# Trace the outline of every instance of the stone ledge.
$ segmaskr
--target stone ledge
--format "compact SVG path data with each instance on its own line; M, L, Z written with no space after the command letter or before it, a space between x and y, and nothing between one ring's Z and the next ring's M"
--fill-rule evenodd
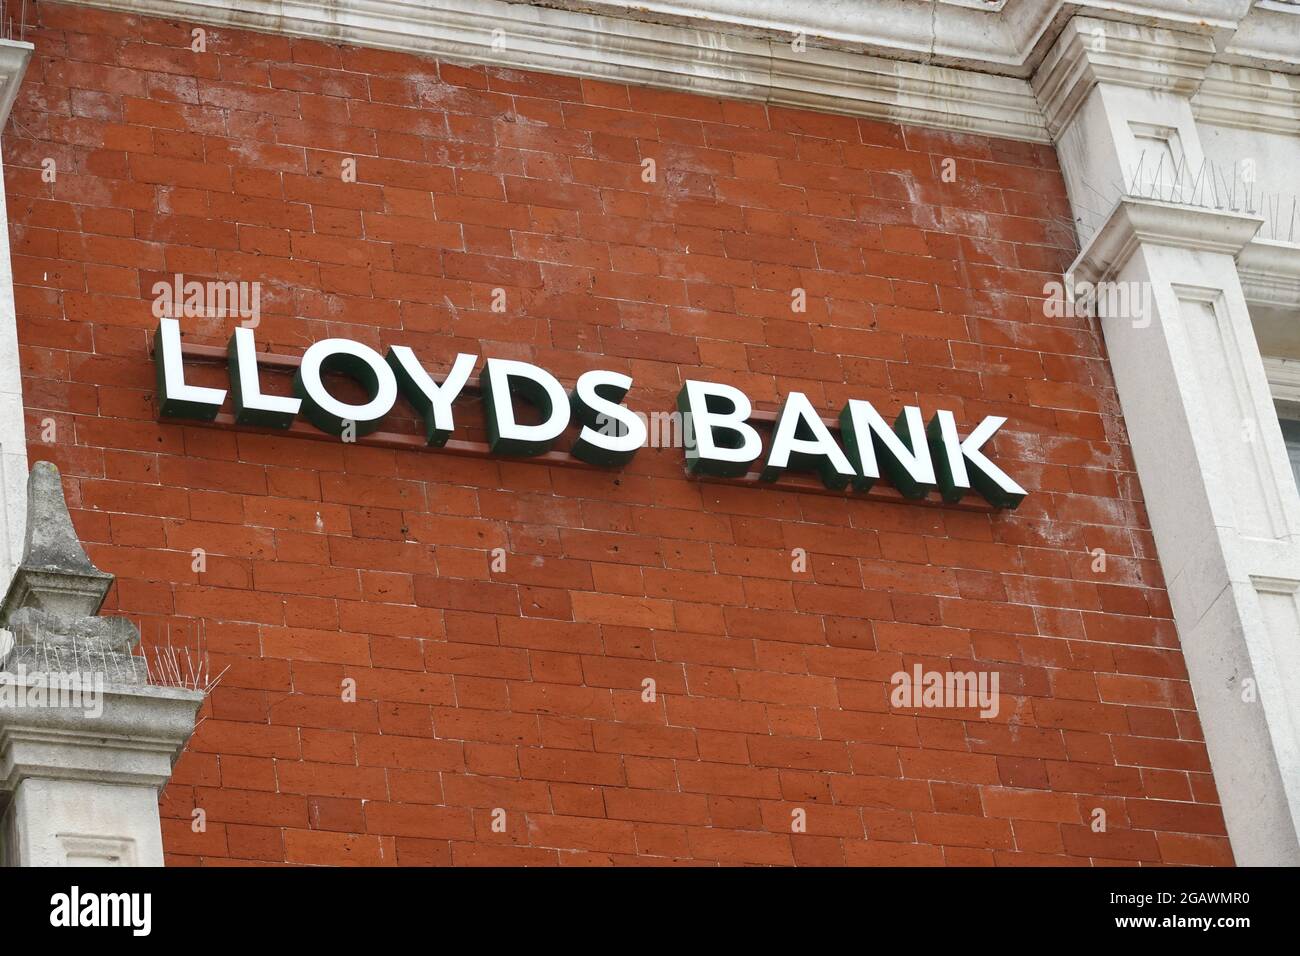
M205 696L199 691L176 687L105 685L101 694L102 714L94 718L75 708L13 706L11 702L0 702L0 789L12 790L26 777L42 777L161 786L170 778L171 768L193 730L194 718ZM9 675L8 682L14 693L22 693L45 682L23 675Z
M1300 309L1300 244L1255 239L1244 247L1237 259L1239 276L1247 302L1292 309Z
M1146 199L1123 198L1112 210L1104 223L1067 271L1078 282L1102 282L1124 264L1138 244L1149 243L1237 256L1250 241L1263 223L1262 219L1244 214Z

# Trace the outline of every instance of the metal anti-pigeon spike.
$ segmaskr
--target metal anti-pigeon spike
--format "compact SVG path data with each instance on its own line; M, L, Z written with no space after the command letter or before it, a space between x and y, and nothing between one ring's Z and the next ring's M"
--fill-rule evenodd
M1145 160L1146 151L1144 148L1139 155L1139 161L1133 176L1132 182L1127 191L1130 194L1137 194L1141 171Z

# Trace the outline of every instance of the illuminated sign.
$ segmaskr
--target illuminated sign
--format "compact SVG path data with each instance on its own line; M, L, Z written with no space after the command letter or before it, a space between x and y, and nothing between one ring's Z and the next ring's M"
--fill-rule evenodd
M740 388L688 378L676 400L685 429L686 468L689 473L725 477L743 477L757 466L762 480L775 481L788 471L816 473L827 488L865 492L883 478L907 498L920 499L937 490L945 501L954 503L973 490L998 508L1016 508L1027 492L982 452L1006 419L989 415L963 440L951 411L937 410L927 425L918 406L906 406L892 425L867 401L849 400L839 415L839 440L802 392L790 392L784 399L767 449L752 422L752 403ZM461 352L441 381L435 380L408 347L392 346L385 355L351 339L333 338L316 342L306 350L293 380L293 397L263 393L253 330L238 327L228 344L229 391L237 423L286 430L300 416L325 433L353 437L373 432L402 395L422 418L428 446L443 447L455 429L454 403L467 386L479 357ZM490 452L521 458L550 452L573 422L581 427L569 453L595 466L625 465L648 440L645 419L622 403L634 383L628 375L600 369L582 373L570 392L546 370L522 361L488 358L480 377ZM163 318L155 344L160 416L213 421L226 399L228 390L187 383L178 320ZM367 399L360 404L344 401L329 391L326 375L344 375L360 385ZM516 417L517 400L532 406L539 421L523 422Z

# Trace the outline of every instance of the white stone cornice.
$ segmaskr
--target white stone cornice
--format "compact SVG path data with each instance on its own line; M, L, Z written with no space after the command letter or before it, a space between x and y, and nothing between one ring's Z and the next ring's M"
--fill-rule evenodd
M979 64L982 71L1022 75L1027 55L1055 18L1063 0L938 0L934 3L911 0L874 0L870 3L824 1L799 3L788 0L646 0L640 3L623 0L548 0L549 7L635 19L648 23L710 31L721 29L734 35L788 42L793 34L803 34L818 46L841 51L875 53L939 64ZM507 0L515 4L532 0Z
M1241 22L1236 32L1226 44L1221 59L1228 62L1271 68L1292 73L1300 72L1300 5L1269 0L1261 0Z
M1146 199L1125 198L1116 204L1104 224L1078 256L1069 271L1077 282L1099 282L1108 279L1114 271L1124 265L1136 247L1142 243L1180 247L1184 249L1224 253L1236 257L1264 223L1260 218L1243 214Z
M1063 130L1093 87L1102 83L1190 95L1199 88L1214 57L1214 43L1208 36L1077 16L1068 21L1031 82L1042 106L1048 127L1054 135Z
M1276 400L1300 404L1300 361L1268 356L1263 356L1263 362L1272 397Z
M349 0L345 3L283 3L270 0L87 0L83 5L330 40L433 56L453 62L492 64L686 90L1039 142L1049 141L1033 94L1023 80L819 48L811 35L805 52L795 53L787 37L773 41L493 0L428 0L419 4L397 0Z
M935 66L822 50L813 62L781 45L772 51L769 74L753 88L754 97L778 105L845 112L873 118L1045 143L1051 141L1028 84L1014 79ZM720 95L737 94L724 83L712 91Z
M890 0L802 3L784 0L255 0L72 0L87 6L430 55L450 62L507 66L780 104L1044 143L1099 78L1126 85L1194 92L1215 49L1235 40L1238 61L1249 64L1256 45L1269 64L1279 61L1262 43L1276 36L1277 30L1255 30L1260 42L1240 40L1259 16L1249 0ZM1055 41L1060 30L1077 30L1079 12L1095 12L1108 41L1106 54L1084 58ZM1027 83L1051 47L1059 61L1038 72L1038 100ZM1269 102L1260 114L1265 122L1282 122ZM1298 17L1264 10L1288 26ZM799 35L807 48L798 54L790 46Z
M1238 271L1244 294L1248 303L1292 309L1300 309L1300 244L1255 239L1243 248L1237 259Z
M709 30L721 28L736 34L786 40L793 31L819 38L819 45L859 52L873 52L1025 77L1060 23L1077 13L1201 33L1224 43L1233 36L1255 0L936 0L821 0L799 3L788 0L545 0L545 6Z
M1194 116L1208 124L1300 136L1300 76L1227 64L1211 64L1204 81L1192 102Z

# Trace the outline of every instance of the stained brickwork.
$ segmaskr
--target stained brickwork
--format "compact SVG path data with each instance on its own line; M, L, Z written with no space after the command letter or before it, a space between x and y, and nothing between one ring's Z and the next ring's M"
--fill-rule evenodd
M37 2L34 56L3 141L30 454L62 468L76 525L96 563L120 576L109 605L141 621L149 640L202 633L222 679L161 803L170 863L536 864L635 863L878 864L1231 863L1216 795L1100 336L1087 317L1054 317L1041 300L1075 253L1068 204L1052 148L571 78L453 65L406 55L209 27L195 53L194 25ZM290 355L329 335L412 347L431 368L446 368L457 351L537 362L568 383L592 367L631 374L633 408L667 411L684 376L737 384L765 411L798 389L829 417L849 398L954 410L963 430L990 413L1008 417L995 456L1031 493L1015 513L955 509L687 478L680 449L646 449L621 472L466 457L241 429L157 422L150 344L154 283L185 278L262 282L258 346ZM999 715L890 707L890 676L915 666L999 672ZM236 319L186 319L187 341L224 346ZM472 400L459 415L469 438L481 424ZM390 430L415 429L407 407Z

